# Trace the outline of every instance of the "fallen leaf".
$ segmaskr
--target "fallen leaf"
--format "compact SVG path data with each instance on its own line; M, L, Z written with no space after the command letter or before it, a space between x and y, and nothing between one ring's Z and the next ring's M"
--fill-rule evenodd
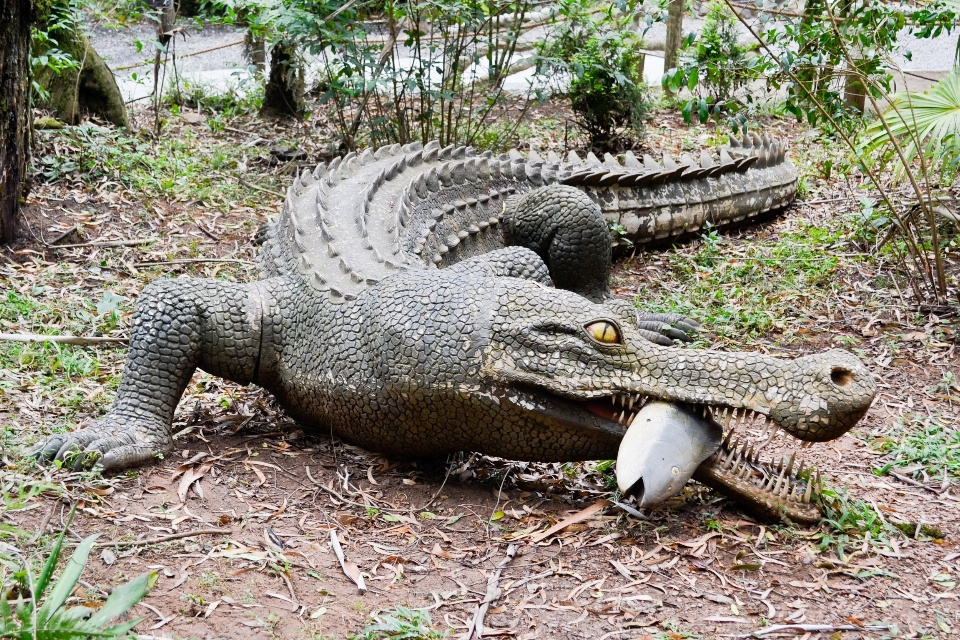
M178 497L181 504L185 503L188 490L193 483L203 477L212 466L212 462L206 462L197 467L191 467L184 472L179 484L177 492Z
M101 560L108 566L113 565L116 561L116 555L112 550L108 548L104 548L100 555Z
M346 560L341 546L335 530L330 530L330 543L338 559L345 574L353 580L361 592L366 592L366 585L357 565L354 563Z
M588 519L611 504L610 501L603 499L584 509L565 518L545 531L535 535L530 538L531 543L535 544L560 531L573 524L576 524Z

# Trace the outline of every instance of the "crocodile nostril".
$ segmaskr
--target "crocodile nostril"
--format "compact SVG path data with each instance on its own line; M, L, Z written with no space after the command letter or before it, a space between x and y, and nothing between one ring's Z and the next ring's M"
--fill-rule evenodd
M844 387L853 381L854 377L853 373L848 370L841 367L834 367L831 371L830 376L833 383L838 386Z

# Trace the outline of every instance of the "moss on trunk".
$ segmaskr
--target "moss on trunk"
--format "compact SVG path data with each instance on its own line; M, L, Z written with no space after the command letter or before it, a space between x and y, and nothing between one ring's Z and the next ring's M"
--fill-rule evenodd
M58 74L48 70L39 73L36 81L49 93L49 97L38 106L50 109L60 119L72 124L78 124L83 111L101 117L118 126L130 126L123 98L112 72L95 50L86 36L79 31L71 32L61 32L57 34L60 49L74 57L81 65L79 69L65 71Z

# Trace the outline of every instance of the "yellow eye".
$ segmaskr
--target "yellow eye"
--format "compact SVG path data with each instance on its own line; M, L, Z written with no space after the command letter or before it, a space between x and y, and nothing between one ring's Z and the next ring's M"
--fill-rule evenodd
M622 344L620 333L616 325L607 321L598 321L590 324L585 327L590 336L597 341L604 344Z

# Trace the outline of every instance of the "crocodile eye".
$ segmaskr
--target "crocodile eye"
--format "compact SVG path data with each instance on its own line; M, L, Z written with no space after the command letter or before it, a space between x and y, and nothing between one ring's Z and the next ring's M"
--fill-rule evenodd
M592 338L598 342L605 344L622 344L622 340L617 326L610 322L606 321L597 321L590 324L586 325L585 329Z

